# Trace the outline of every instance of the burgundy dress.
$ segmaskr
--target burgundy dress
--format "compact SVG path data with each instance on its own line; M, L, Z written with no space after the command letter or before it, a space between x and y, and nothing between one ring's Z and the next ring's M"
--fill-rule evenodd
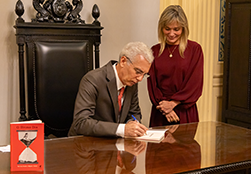
M184 58L180 57L178 46L175 50L176 45L169 45L170 51L174 50L172 57L169 57L170 52L167 48L167 44L162 54L158 56L160 44L154 45L152 48L155 59L154 60L149 71L150 77L147 79L149 95L152 103L152 108L150 120L150 127L167 125L174 124L168 122L166 118L156 107L160 101L165 100L171 100L180 101L181 103L174 108L175 113L179 116L181 125L182 123L199 122L197 107L196 102L202 93L203 83L203 54L201 46L197 43L193 41L188 40L188 43L184 53Z

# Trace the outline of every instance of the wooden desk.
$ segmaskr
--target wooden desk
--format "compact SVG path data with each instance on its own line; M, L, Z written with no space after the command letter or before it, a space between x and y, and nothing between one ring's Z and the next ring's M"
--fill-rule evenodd
M233 171L239 171L239 173L251 173L251 130L246 129L218 122L201 122L199 123L186 124L169 127L169 130L166 134L166 138L160 143L151 143L139 142L126 139L87 137L80 136L76 137L46 140L45 143L45 169L44 173L49 174L62 174L95 173L110 174L115 173L117 165L117 153L116 142L120 140L124 141L125 149L132 153L124 152L121 154L121 158L124 163L124 168L128 168L125 172L130 173L129 171L139 174L184 173L194 173L199 170L202 173L223 173ZM10 153L0 153L0 174L10 174Z

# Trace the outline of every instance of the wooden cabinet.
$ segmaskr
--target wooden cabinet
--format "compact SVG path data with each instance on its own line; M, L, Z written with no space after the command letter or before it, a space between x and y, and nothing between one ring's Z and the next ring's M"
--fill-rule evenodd
M224 65L223 100L223 104L222 113L223 117L222 121L228 123L248 128L251 128L251 0L226 0L226 17L225 30Z

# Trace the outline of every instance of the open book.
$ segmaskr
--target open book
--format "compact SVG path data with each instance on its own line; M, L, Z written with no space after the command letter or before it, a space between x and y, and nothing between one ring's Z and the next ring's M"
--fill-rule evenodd
M131 138L139 140L142 140L150 142L157 142L157 143L162 141L164 139L165 135L165 132L169 129L150 129L146 131L146 134L140 137L125 137L127 138Z

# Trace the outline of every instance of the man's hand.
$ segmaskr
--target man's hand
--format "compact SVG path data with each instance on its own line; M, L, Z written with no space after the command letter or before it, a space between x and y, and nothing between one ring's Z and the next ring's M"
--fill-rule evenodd
M125 139L124 143L125 151L126 151L136 156L137 156L141 153L146 149L146 142L133 140Z
M172 110L170 113L164 115L166 116L168 122L178 122L179 120L179 118L176 113Z
M136 121L129 121L125 126L125 136L132 137L136 137L143 136L146 132L148 129L148 128Z

